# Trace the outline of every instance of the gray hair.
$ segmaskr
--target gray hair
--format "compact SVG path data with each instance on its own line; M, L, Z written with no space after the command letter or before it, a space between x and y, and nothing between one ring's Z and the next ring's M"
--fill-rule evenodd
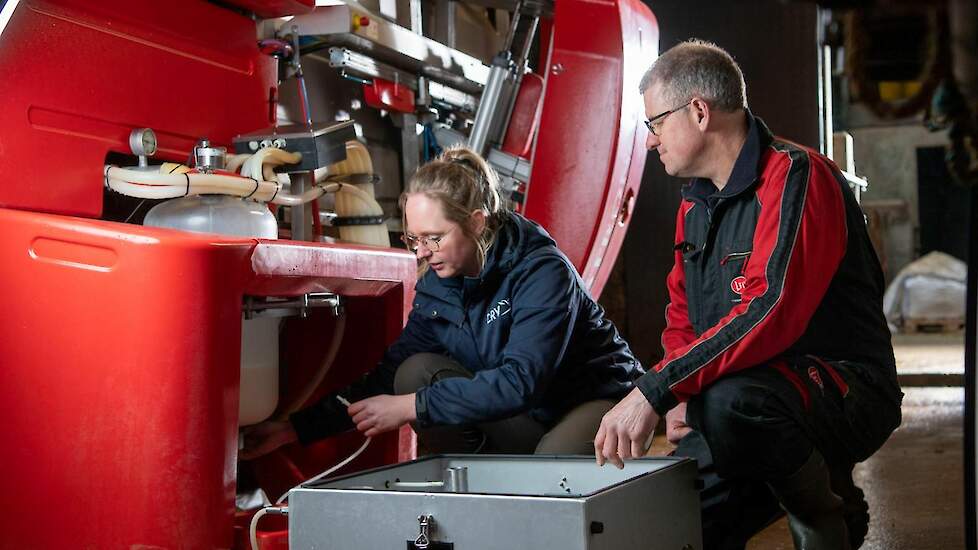
M671 48L660 56L647 71L640 82L639 91L644 94L646 90L655 85L660 85L663 95L670 108L699 96L715 109L730 112L747 107L746 87L742 71L730 54L713 43L696 39L690 39Z

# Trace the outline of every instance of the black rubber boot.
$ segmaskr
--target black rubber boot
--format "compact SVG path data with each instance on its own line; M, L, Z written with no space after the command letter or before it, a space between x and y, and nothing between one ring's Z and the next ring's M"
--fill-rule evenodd
M866 502L864 493L853 481L852 474L853 466L841 467L830 466L831 485L832 491L843 499L843 515L848 531L851 549L855 550L861 547L868 532L870 516L868 503Z
M843 500L832 491L829 470L819 452L814 450L811 456L800 469L787 478L769 482L771 489L787 513L789 521L789 527L796 550L851 550L848 531L843 515Z

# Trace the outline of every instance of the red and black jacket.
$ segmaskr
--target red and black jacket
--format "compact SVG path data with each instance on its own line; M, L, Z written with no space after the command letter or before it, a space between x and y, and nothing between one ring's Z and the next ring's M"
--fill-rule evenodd
M685 186L676 226L675 264L666 281L671 301L666 310L667 326L661 337L666 357L636 383L659 415L696 394L722 376L777 359L810 354L828 360L846 360L864 364L869 368L893 369L894 362L890 336L881 307L884 285L881 268L866 231L865 219L843 175L832 161L808 148L774 137L761 120L747 112L749 133L726 186L719 192L710 180L694 179Z

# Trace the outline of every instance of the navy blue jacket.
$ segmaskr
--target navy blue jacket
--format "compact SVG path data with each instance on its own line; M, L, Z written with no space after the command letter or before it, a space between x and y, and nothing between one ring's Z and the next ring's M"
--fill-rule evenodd
M526 412L548 427L573 407L589 400L605 398L618 399L628 392L644 371L599 305L590 296L580 276L543 228L519 215L508 212L487 255L486 264L478 278L460 277L443 279L429 271L417 283L413 307L401 336L388 350L379 366L356 384L341 392L352 401L393 391L394 372L403 361L416 353L429 352L447 355L475 374L474 379L454 378L441 380L416 392L418 426L471 424L514 416ZM312 441L353 427L343 407L327 396L320 404L291 416L301 441Z

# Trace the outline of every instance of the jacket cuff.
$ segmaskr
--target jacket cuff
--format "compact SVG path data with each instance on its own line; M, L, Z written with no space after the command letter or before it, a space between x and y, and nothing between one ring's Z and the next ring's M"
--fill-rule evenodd
M427 394L427 388L425 387L415 391L416 423L419 428L426 428L431 426L431 420L428 409Z
M314 442L349 430L354 427L353 423L346 411L346 407L341 404L335 397L336 394L330 394L311 407L296 412L290 415L289 420L296 432L300 443L307 445Z
M679 404L679 402L675 395L669 390L664 380L653 368L636 381L636 385L640 390L653 408L660 417L664 417L667 412Z

